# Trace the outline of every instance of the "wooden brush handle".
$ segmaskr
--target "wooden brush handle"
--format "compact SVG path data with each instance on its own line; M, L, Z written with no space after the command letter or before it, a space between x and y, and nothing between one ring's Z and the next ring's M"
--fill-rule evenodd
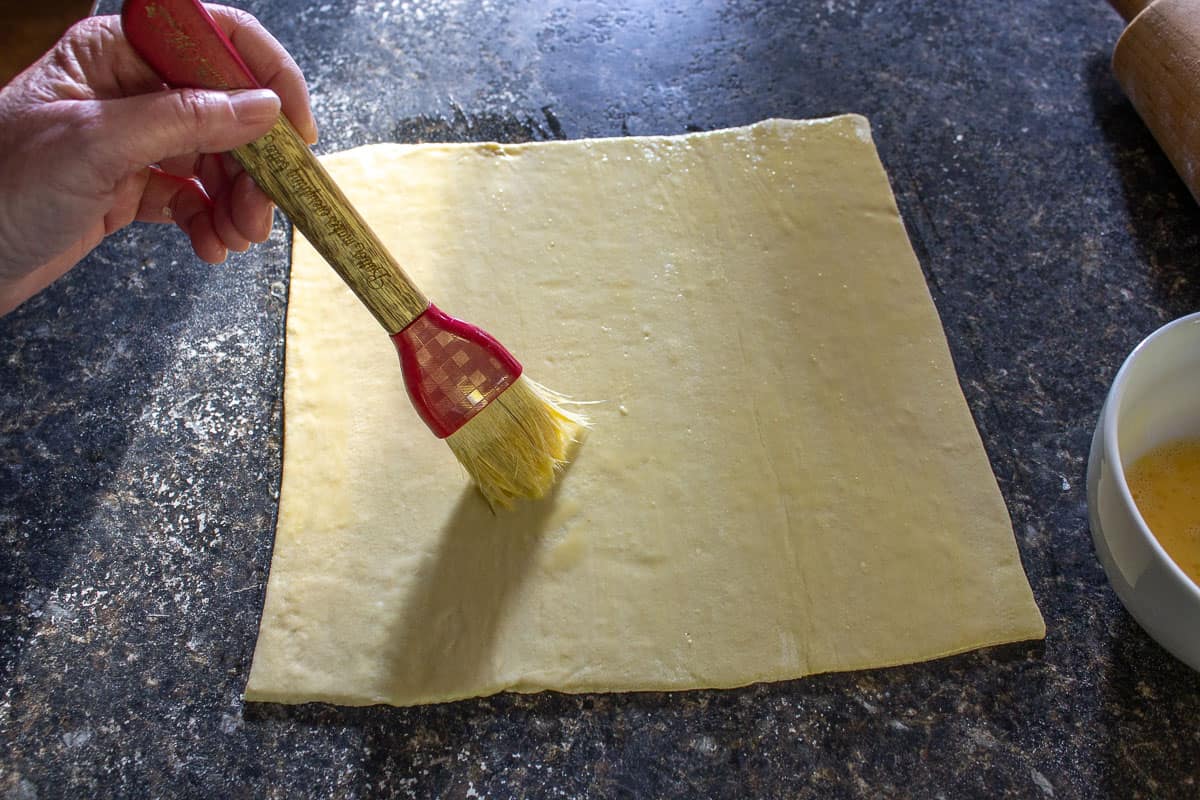
M265 193L275 202L363 302L390 335L399 332L425 311L429 304L316 159L287 119L282 114L270 131L260 139L235 149L232 153ZM122 28L129 43L169 86L226 90L262 88L233 46L198 0L126 0L122 9Z
M1114 73L1126 94L1195 197L1200 203L1200 0L1122 0L1112 0L1122 15L1136 14L1116 45L1113 60Z
M262 189L287 215L313 246L336 271L391 335L400 331L428 308L429 302L419 291L313 155L289 121L282 115L270 131L259 139L235 149L232 154Z

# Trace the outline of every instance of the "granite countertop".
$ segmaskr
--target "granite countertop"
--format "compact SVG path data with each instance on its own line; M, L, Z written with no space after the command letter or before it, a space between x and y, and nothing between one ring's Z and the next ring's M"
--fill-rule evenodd
M1045 642L999 647L913 666L717 691L615 695L508 695L421 708L246 705L241 699L264 595L280 479L282 342L289 232L278 218L270 242L215 268L197 262L174 230L136 225L112 237L72 274L0 322L0 793L7 800L61 797L1054 797L1200 797L1200 678L1153 643L1119 605L1095 557L1086 517L1084 472L1092 429L1107 385L1132 345L1163 322L1200 308L1200 211L1115 84L1108 61L1122 22L1101 0L926 5L899 0L580 2L545 0L265 0L244 3L294 53L309 79L324 152L376 141L526 140L688 132L743 124L769 117L816 117L854 111L867 115L942 320L966 395L1013 519L1019 549L1048 628Z

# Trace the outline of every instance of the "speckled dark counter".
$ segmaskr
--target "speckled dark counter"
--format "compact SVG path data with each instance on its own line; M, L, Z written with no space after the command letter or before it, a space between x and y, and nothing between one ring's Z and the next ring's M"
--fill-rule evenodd
M9 800L62 797L1055 797L1200 797L1200 678L1152 643L1118 604L1095 558L1086 519L1084 472L1091 431L1106 387L1129 348L1163 321L1200 308L1200 212L1112 80L1107 63L1121 23L1101 0L972 4L850 0L814 2L649 2L264 0L247 4L296 56L309 78L325 151L376 141L569 138L713 129L775 116L810 118L853 110L868 115L1010 512L1025 565L1049 629L1045 643L997 648L911 667L819 677L734 691L603 696L513 695L413 709L242 704L269 561L280 471L282 331L287 296L287 230L280 220L269 243L214 269L198 263L171 229L137 226L113 237L71 275L0 323L0 793Z

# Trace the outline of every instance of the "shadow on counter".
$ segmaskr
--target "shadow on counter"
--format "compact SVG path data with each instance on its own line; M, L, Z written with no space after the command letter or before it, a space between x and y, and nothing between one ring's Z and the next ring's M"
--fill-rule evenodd
M143 555L141 540L126 538L97 511L104 505L125 510L133 521L144 507L143 487L132 486L120 476L129 449L146 429L143 412L168 371L183 321L190 316L203 273L167 267L178 251L158 251L153 258L141 256L149 231L104 242L71 272L0 320L0 503L0 535L5 555L0 561L0 665L15 672L32 640L48 625L73 621L78 613L63 597L90 589L112 590L100 574L106 565L125 558L136 564Z
M1121 89L1112 73L1109 54L1099 53L1089 59L1086 69L1086 80L1091 98L1093 115L1109 146L1108 157L1120 176L1130 223L1130 232L1137 247L1154 293L1152 300L1168 312L1163 322L1200 309L1200 208Z

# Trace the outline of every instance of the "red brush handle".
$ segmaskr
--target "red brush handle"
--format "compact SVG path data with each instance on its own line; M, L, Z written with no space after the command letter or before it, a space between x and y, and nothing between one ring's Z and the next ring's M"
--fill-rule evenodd
M439 438L445 438L458 430L515 382L522 375L522 365L498 341L477 327L452 317L431 304L427 310L403 330L391 336L400 356L402 370L409 396L422 419Z
M123 33L135 50L167 84L175 88L193 88L225 90L262 88L228 38L202 4L196 0L125 0L121 14Z

